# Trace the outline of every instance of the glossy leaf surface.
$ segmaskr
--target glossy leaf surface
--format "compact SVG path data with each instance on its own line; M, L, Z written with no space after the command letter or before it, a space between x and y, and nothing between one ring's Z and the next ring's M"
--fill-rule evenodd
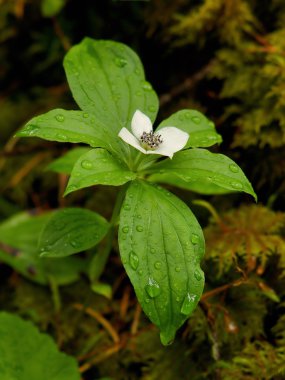
M84 111L95 115L97 120L108 126L108 129L117 136L120 129L128 126L135 111L138 109L147 114L153 121L156 116L158 108L158 99L156 94L149 83L145 81L143 66L139 58L134 51L127 46L119 42L100 40L93 40L89 38L85 38L81 43L72 47L66 55L64 61L64 66L70 88L75 99L80 108Z
M52 141L78 143L85 143L93 147L103 147L117 152L121 143L117 135L111 134L108 131L104 123L100 122L95 116L85 112L79 111L69 111L62 109L56 109L35 117L26 124L17 134L17 136L24 137L38 137Z
M74 166L65 193L65 195L82 188L98 184L105 185L119 186L135 178L136 174L130 171L124 163L116 159L107 151L103 149L93 149L80 157Z
M153 165L148 171L155 174L150 178L155 181L168 183L167 178L169 173L171 176L170 184L175 184L174 177L178 178L177 187L184 181L186 189L188 182L190 184L197 182L208 182L219 187L233 191L245 192L251 195L256 199L257 198L252 186L241 169L236 163L226 156L219 154L212 153L207 150L201 149L188 149L190 150L181 151L175 154L172 160L165 160Z
M222 137L216 131L214 123L208 119L203 114L198 111L189 109L191 110L182 110L175 113L165 120L159 125L157 130L163 127L169 126L173 126L178 128L188 133L189 137L186 147L209 147L217 143L222 142Z
M40 237L39 245L41 256L52 257L62 257L81 252L90 248L97 244L104 237L108 230L109 226L108 222L103 217L96 213L89 210L77 208L65 208L54 213L45 226Z
M176 331L193 311L201 296L204 284L204 276L200 266L200 261L204 253L204 237L200 226L190 209L177 197L158 186L149 184L141 181L136 181L131 184L127 192L120 215L119 244L122 261L133 285L138 298L145 312L152 322L158 326L161 332L161 340L163 344L167 344L173 340Z

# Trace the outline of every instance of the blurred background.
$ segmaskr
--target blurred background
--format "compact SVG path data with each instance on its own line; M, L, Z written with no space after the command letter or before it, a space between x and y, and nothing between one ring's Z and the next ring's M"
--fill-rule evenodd
M258 1L254 0L100 0L0 0L0 223L0 309L7 310L33 321L44 331L52 335L60 348L79 359L83 379L143 380L174 379L188 380L213 379L261 380L285 378L285 293L284 289L285 259L285 0ZM228 155L240 165L253 185L259 200L257 204L246 194L206 195L171 189L190 205L204 229L207 249L203 266L206 277L205 293L198 308L179 332L174 344L166 348L161 346L157 331L143 315L119 259L116 244L102 279L110 291L92 291L82 265L58 290L37 278L37 268L32 258L32 238L16 246L25 253L25 261L20 265L4 243L8 232L17 240L20 232L19 213L28 212L30 216L60 207L79 206L95 210L108 218L112 210L116 189L99 186L61 198L67 176L46 170L49 163L70 149L72 145L49 142L37 139L19 139L13 137L16 131L32 117L54 108L78 109L68 88L62 64L65 53L85 36L97 39L111 39L127 44L138 53L145 67L146 76L160 97L158 122L181 108L195 108L215 122L217 130L223 137L223 143L210 150ZM92 309L90 313L82 311L82 304ZM35 230L31 224L30 236Z

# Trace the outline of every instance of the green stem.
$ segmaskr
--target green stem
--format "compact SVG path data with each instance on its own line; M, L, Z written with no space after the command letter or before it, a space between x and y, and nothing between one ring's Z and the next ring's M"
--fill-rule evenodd
M112 245L115 234L116 228L118 221L120 211L129 183L128 183L121 187L120 191L117 197L110 222L111 226L107 234L101 243L99 248L96 254L92 260L89 272L89 277L92 282L97 281L101 275L104 269L112 248Z

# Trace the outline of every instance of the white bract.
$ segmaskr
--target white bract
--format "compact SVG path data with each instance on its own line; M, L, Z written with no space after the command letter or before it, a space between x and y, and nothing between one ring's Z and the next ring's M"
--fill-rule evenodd
M175 127L170 126L161 128L158 132L153 132L153 129L151 121L148 116L137 109L133 116L131 124L132 133L125 127L120 130L119 137L127 143L135 148L145 154L160 154L172 158L174 153L182 149L186 144L189 138L189 134Z

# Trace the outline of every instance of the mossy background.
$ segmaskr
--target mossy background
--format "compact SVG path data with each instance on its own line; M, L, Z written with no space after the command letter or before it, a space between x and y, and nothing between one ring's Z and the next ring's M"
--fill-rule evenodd
M59 288L59 296L53 288L41 286L23 277L6 264L0 262L0 308L34 321L41 329L53 336L60 348L78 359L83 379L144 380L172 379L199 380L264 380L285 378L285 240L285 4L283 0L260 1L254 0L152 0L148 1L28 0L0 0L0 130L1 136L0 169L1 173L0 196L0 216L3 221L20 211L44 211L65 206L81 206L97 211L109 219L117 189L98 186L61 198L66 177L45 170L48 163L70 149L70 145L47 142L37 139L17 139L12 136L31 117L57 107L77 109L66 82L62 61L67 49L87 36L97 39L111 39L126 43L138 53L145 67L146 75L159 95L161 104L159 121L182 108L197 108L214 121L225 142L211 150L228 155L240 165L252 183L259 198L257 206L249 196L241 194L206 196L170 189L184 199L193 210L204 229L207 247L203 267L206 277L205 291L199 306L186 324L179 330L175 344L166 348L161 346L157 331L142 314L119 259L115 242L109 264L100 280L112 286L112 298L108 299L91 291L86 274L73 284Z

